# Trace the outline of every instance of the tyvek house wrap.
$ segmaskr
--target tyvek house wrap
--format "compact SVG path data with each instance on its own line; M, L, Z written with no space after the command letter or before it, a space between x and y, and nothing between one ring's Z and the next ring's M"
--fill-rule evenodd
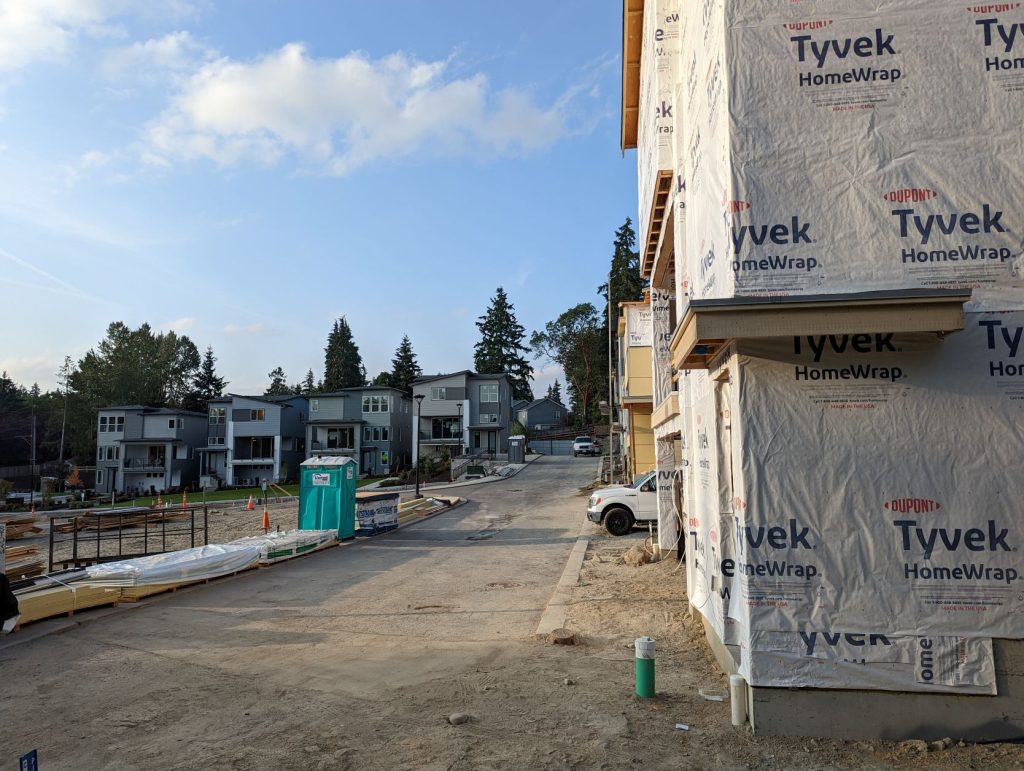
M1019 283L1024 227L1024 134L1024 36L1014 24L1024 22L1024 11L1009 4L969 6L950 0L890 3L844 2L775 3L728 0L688 5L682 53L687 93L683 104L688 193L687 252L695 298L836 293L870 289L978 286Z

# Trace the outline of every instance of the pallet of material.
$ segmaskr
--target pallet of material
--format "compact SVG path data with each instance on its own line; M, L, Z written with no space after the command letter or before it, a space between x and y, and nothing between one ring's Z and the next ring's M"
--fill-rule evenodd
M41 535L45 530L33 515L7 515L5 516L0 516L0 524L6 524L6 535L8 540L13 540Z
M39 547L32 545L15 545L5 547L5 571L9 578L16 580L34 577L42 574L45 570L46 564L39 552Z
M120 588L120 600L123 602L135 602L149 596L166 592L172 592L185 587L201 583L208 583L210 579L202 579L175 583L156 584L150 585L144 585Z
M19 605L20 616L18 627L30 622L63 615L70 616L77 610L115 604L120 600L120 589L79 585L55 586L44 588L33 588L23 593L16 594Z
M71 533L75 531L102 530L124 527L142 526L146 524L156 524L166 521L173 521L188 518L188 513L172 510L161 510L148 513L136 513L119 516L115 514L89 515L81 515L76 519L53 525L54 533Z

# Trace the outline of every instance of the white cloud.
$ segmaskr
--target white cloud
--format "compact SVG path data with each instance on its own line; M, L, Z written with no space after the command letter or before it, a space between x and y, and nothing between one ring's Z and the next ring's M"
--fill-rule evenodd
M196 319L191 317L183 317L166 324L165 326L172 331L177 332L182 332L194 327L196 323Z
M216 57L216 51L195 40L188 31L177 31L160 38L151 39L111 50L105 54L102 64L102 70L105 76L114 80L130 79L150 83L156 83L163 79L194 71L204 61L208 61Z
M355 52L335 59L313 59L303 45L293 43L252 62L221 58L206 63L184 82L172 105L146 127L142 156L147 162L168 166L175 160L208 159L224 167L247 161L273 165L290 153L326 173L342 175L376 160L392 160L427 151L437 154L491 154L528 152L546 147L567 133L564 99L542 108L522 90L493 91L483 75L445 79L447 61L419 62L398 53L375 61Z
M79 168L86 169L98 168L107 164L111 157L105 153L95 150L90 150L83 154L79 160Z
M66 56L80 31L100 32L104 21L123 4L109 0L0 0L0 70L15 70L35 61L59 60Z

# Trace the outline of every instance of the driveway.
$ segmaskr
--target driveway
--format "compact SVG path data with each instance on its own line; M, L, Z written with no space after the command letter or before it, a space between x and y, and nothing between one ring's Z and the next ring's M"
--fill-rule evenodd
M299 756L351 721L370 721L385 731L395 708L388 695L410 687L449 691L455 709L466 678L523 655L522 641L530 639L575 541L585 504L578 489L593 479L593 460L543 457L512 479L459 490L470 502L450 512L383 536L122 608L101 618L79 617L82 623L66 632L0 648L4 697L0 705L0 768L28 749L39 748L43 768L178 767L227 764L240 767L304 765ZM338 765L358 749L343 747L327 760Z

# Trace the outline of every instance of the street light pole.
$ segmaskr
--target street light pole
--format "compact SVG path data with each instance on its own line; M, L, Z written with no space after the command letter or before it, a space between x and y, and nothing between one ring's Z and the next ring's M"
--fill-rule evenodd
M458 417L459 419L458 426L459 456L462 456L464 451L463 430L462 418L463 404L460 400L457 404Z
M416 471L415 476L415 497L420 498L420 471L419 460L420 440L419 436L420 432L420 412L422 400L424 399L424 394L418 394L414 396L416 403L416 424L415 428L416 432L414 437L416 441L415 466Z

